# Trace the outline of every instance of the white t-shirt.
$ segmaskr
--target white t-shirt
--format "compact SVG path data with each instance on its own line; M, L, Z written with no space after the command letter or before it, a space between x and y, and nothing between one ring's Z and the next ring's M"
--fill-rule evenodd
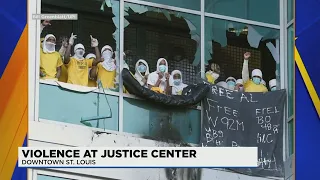
M148 85L156 86L154 85L157 83L159 76L157 72L151 72L153 73L149 74L147 82ZM165 77L164 76L161 80L161 82L159 86L159 88L163 91L165 91L167 84Z

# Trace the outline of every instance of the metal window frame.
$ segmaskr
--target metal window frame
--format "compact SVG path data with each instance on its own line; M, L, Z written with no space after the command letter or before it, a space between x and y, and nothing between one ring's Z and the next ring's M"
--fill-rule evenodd
M286 8L287 2L288 1L282 0L279 1L280 17L280 43L279 41L280 47L280 60L279 58L280 64L280 88L283 89L287 89L287 65L286 67L287 61L287 55L286 51L287 45L286 27L287 19L287 6ZM285 103L285 112L283 116L283 148L283 161L285 161L287 157L287 151L288 147L287 136L288 135L286 119L287 115L287 103Z
M201 32L200 37L201 41L200 50L200 65L201 71L200 69L201 78L204 78L205 74L205 35L205 12L204 14L205 8L205 0L201 0ZM203 125L203 118L204 114L203 103L206 101L202 101L200 105L201 106L201 110L200 115L201 113L200 122L201 120L200 124L202 128ZM201 127L200 129L200 133L202 133L202 129Z
M210 13L206 13L205 11L205 16L217 19L225 20L230 21L237 22L245 24L258 26L263 27L274 29L279 29L281 28L280 25L271 24L267 23L261 22L245 19L233 17L222 15Z
M296 19L292 19L291 21L287 23L286 28L288 29L293 23L294 25L295 20Z
M120 0L120 13L119 27L120 35L119 41L120 45L120 50L119 55L120 67L119 73L120 71L119 80L119 99L118 118L119 116L118 123L118 128L119 132L123 132L124 125L123 112L123 100L124 102L123 95L123 82L121 74L122 70L124 65L123 64L124 43L124 0Z
M286 51L285 58L286 61L285 66L286 71L285 74L286 79L285 77L286 83L285 81L285 86L287 90L286 106L285 111L285 123L286 127L285 132L285 139L286 145L285 154L286 160L290 159L291 155L290 152L289 139L291 138L289 132L290 131L289 127L289 123L293 121L294 121L295 113L294 111L292 115L289 114L289 107L290 109L289 102L289 85L288 81L289 81L288 69L288 65L289 61L293 61L295 64L294 59L288 59L288 52L289 48L288 39L292 37L288 37L288 30L289 30L291 26L293 26L295 21L295 17L293 15L293 17L288 23L288 2L289 1L285 0L285 6L284 8L285 12L284 16L286 25L285 26L285 53ZM293 54L294 52L294 48L291 53ZM293 77L290 78L294 78L294 73L293 74ZM293 0L293 3L295 3L295 1ZM293 4L293 9L295 5ZM295 72L295 69L292 71ZM293 66L294 68L296 67L294 66Z

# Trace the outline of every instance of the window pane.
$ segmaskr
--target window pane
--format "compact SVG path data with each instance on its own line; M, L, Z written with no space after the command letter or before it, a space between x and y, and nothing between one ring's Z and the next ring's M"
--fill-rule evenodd
M287 54L288 66L288 117L292 116L294 113L294 67L295 63L294 58L294 29L292 24L288 29L287 31L288 37L288 56Z
M39 118L44 119L57 121L61 122L87 126L92 127L113 130L118 131L118 97L116 96L106 95L93 92L87 93L77 93L72 91L64 90L57 86L53 86L45 84L40 84L39 89ZM98 120L92 120L98 116L106 118ZM110 104L111 110L109 107Z
M95 48L91 46L91 35L99 41L98 48L99 54L102 54L101 49L106 45L110 45L112 49L115 53L109 58L111 62L115 59L117 60L120 45L119 38L119 1L113 1L106 5L100 1L92 0L79 0L75 3L70 1L58 0L53 1L49 0L41 0L42 13L78 13L78 21L52 21L50 26L44 28L41 36L44 37L48 34L53 34L56 38L56 51L63 49L63 38L67 43L72 32L77 36L71 50L71 55L74 61L70 61L68 67L65 61L61 67L61 75L58 80L60 82L53 85L44 84L49 82L45 72L45 77L41 77L39 101L39 117L43 119L51 120L112 130L118 130L118 97L109 95L100 94L94 91L98 85L97 81L101 80L103 88L100 88L100 93L106 87L105 91L114 94L112 91L117 91L118 73L117 62L110 68L104 64L100 63L96 66L91 67L92 60L81 61L82 58L75 55L74 46L80 42L84 47L85 52L83 57L85 57L90 53L96 54ZM40 71L46 71L46 68L55 70L54 63L46 64L46 60L42 54L40 57ZM97 77L90 78L90 72L91 68L96 68L96 73L92 73ZM63 61L64 51L59 51ZM102 55L104 59L108 58ZM40 53L43 52L42 48Z
M130 98L124 98L124 123L124 131L127 132L141 135L146 138L156 139L162 141L168 142L172 141L181 142L179 143L185 142L199 144L200 133L201 115L200 110L190 109L170 109L160 106L151 104L143 100L139 100Z
M293 19L294 15L294 0L287 0L287 21L289 22Z
M73 180L71 179L64 178L52 176L42 175L37 175L37 180Z
M276 78L276 65L280 63L278 60L279 54L278 47L279 31L277 30L254 26L229 21L206 17L205 20L206 27L205 32L205 61L208 65L206 71L210 71L211 63L217 63L220 67L220 76L215 82L225 81L228 77L232 76L236 79L242 79L242 71L244 59L244 52L250 52L251 56L249 62L249 76L253 69L261 69L263 74L263 78L266 83L267 87L270 80Z
M161 4L172 6L184 8L189 9L196 10L200 11L200 2L202 1L198 0L142 0L145 1Z
M73 60L81 59L81 57L76 58L74 49L75 45L81 43L84 47L83 59L89 54L97 55L95 52L95 48L91 47L91 35L98 40L99 43L98 48L100 52L105 45L110 45L114 53L110 59L117 59L120 45L119 38L119 1L113 1L107 4L94 0L79 0L75 3L70 1L58 0L53 1L49 0L41 0L41 9L42 13L78 13L78 21L52 21L50 26L44 28L41 34L42 39L48 34L53 34L56 38L56 51L62 52L64 53L59 53L64 57L65 52L59 51L63 46L63 39L67 42L72 32L77 36L72 47L71 54L72 57L67 68L66 62L61 65L61 76L57 79L61 82L84 86L97 87L100 80L102 86L113 91L118 91L118 76L119 72L117 66L115 65L111 68L107 68L106 63L100 63L92 68L91 65L90 60L84 61L86 63L79 63ZM52 73L50 68L43 57L44 56L40 56L41 79L50 79L54 78L57 72ZM91 69L96 69L96 73L90 74ZM76 87L76 89L81 89L81 87ZM89 78L89 75L95 76ZM72 74L78 74L76 76Z
M288 129L289 133L288 134L289 138L288 136L289 140L288 138L289 142L289 155L293 154L294 152L294 128L295 130L294 125L294 119L292 120L288 123Z
M141 73L135 70L138 68L139 64L135 64L140 60L145 60L149 69L149 73L155 72L157 69L157 61L161 58L166 58L168 65L168 73L170 73L174 70L179 70L182 74L182 79L183 83L188 84L196 83L200 74L200 16L151 7L138 5L129 3L125 3L125 19L124 42L124 46L126 54L126 62L130 71L134 74L140 77Z
M238 0L234 1L226 0L205 0L205 10L206 12L228 16L245 19L256 21L273 24L279 24L279 0L270 0L266 1L260 0Z

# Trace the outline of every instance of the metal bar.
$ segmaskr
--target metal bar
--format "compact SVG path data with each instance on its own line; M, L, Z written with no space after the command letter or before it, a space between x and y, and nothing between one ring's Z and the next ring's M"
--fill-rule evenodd
M29 49L28 60L29 58L28 65L28 115L28 119L33 121L36 120L35 115L35 110L36 92L36 88L35 90L36 84L36 69L40 69L39 68L35 68L36 66L36 62L30 59L37 60L37 48L40 46L34 41L37 41L38 34L39 34L37 30L38 21L33 20L32 18L32 14L36 14L37 12L38 4L38 0L29 3L28 10L28 30L29 28L28 34L29 38L28 43Z
M295 20L293 18L291 21L287 23L286 28L288 28L293 24Z
M100 113L99 115L100 101L100 93L98 93L97 96L97 117L99 117ZM99 121L100 123L99 118L94 118L92 119L97 119L97 123L96 127L99 128ZM102 88L104 87L101 87L101 83L100 81L98 85L100 91L100 88Z
M286 121L288 123L294 120L294 115L291 115L293 116L288 117Z
M40 64L40 38L41 34L40 27L41 21L37 20L39 21L36 21L36 33L35 44L36 48L35 55L34 72L35 83L34 88L34 121L39 121L39 82L40 76L39 78ZM41 0L37 0L36 3L36 13L39 14L41 13Z
M122 72L123 67L123 63L124 59L123 60L124 46L124 0L120 0L120 22L119 26L120 36L120 50L118 55L120 64L119 75L119 106L118 110L119 116L118 128L119 132L123 132L123 93L123 83L121 74Z
M200 40L201 46L200 44L201 52L201 67L200 74L201 78L205 78L205 18L204 14L205 6L205 0L201 0L201 36ZM204 114L203 103L206 101L202 101L201 104L201 127L203 126L203 118ZM200 132L202 132L202 127L200 130Z
M280 64L280 87L281 89L285 89L286 87L286 77L287 77L285 72L287 67L285 67L286 55L285 47L286 43L285 40L287 39L285 38L286 32L285 34L286 28L286 15L285 4L284 0L280 0L279 2L280 16L279 23L280 21L280 54L279 58ZM283 158L284 162L286 160L287 148L288 148L287 143L287 131L286 114L287 105L285 105L285 111L283 119L283 129L284 127L283 136Z
M280 29L280 27L281 26L277 25L266 23L255 21L244 19L233 17L221 15L210 13L205 13L205 16L214 18L219 19L231 21L243 23L245 24L258 26L265 27L273 29Z

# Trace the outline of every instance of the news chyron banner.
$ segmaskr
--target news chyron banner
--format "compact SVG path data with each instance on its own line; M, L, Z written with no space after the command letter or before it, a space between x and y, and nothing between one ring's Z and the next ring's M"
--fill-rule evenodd
M56 148L52 147L48 148L38 147L19 147L19 167L38 168L68 168L79 167L84 168L101 167L116 167L120 168L127 167L138 167L142 168L147 167L157 168L170 167L176 168L191 167L205 168L230 167L257 167L258 152L256 147L212 147L208 148L198 147L128 147L108 148L96 147L98 148L88 147L74 147Z

